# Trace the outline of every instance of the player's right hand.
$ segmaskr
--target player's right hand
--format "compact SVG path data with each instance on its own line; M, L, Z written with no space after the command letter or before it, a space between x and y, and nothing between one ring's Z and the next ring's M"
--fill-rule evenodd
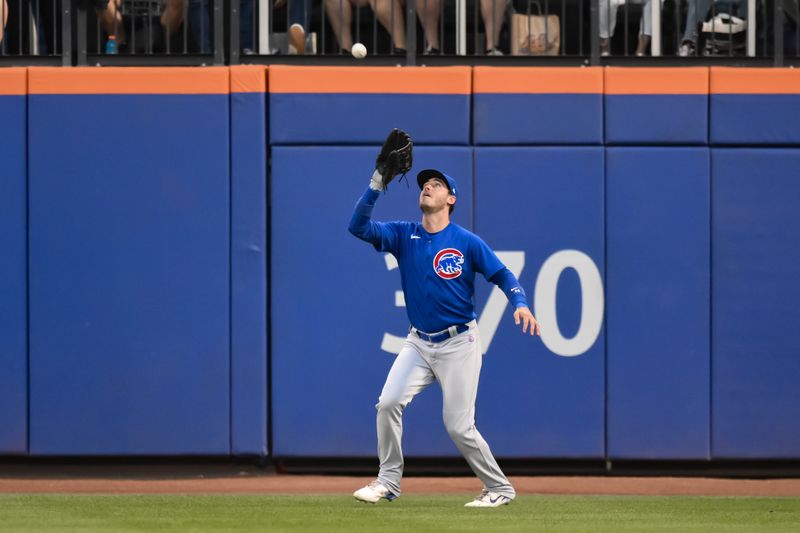
M541 335L541 329L539 324L528 307L518 307L514 313L515 324L518 325L522 322L522 329L523 333L527 333L530 325L530 335Z

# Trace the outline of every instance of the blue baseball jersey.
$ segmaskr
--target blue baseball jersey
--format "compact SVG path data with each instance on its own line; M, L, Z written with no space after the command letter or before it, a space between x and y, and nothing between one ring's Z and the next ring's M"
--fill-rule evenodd
M463 324L476 318L473 301L475 274L479 273L489 280L504 271L503 281L510 275L509 284L515 285L513 293L516 299L521 298L524 306L525 297L516 280L486 243L476 235L452 222L438 233L428 233L420 223L401 221L380 223L371 220L371 213L378 193L368 189L357 205L350 227L352 233L362 239L373 244L377 250L392 253L398 262L407 311L411 324L419 330L431 333L443 330L452 325Z

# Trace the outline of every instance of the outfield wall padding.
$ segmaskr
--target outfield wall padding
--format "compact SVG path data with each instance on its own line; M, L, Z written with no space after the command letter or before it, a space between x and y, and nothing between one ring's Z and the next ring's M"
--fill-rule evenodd
M375 456L375 402L408 326L396 263L346 231L354 204L369 182L380 144L393 126L407 129L415 142L413 171L379 198L375 219L420 219L415 171L434 165L451 173L461 185L453 220L483 237L520 279L544 331L541 338L521 334L503 295L478 277L475 301L485 354L476 423L498 456L537 459L800 459L797 382L800 376L792 333L797 322L798 203L798 74L791 69L672 68L334 67L249 66L196 68L33 68L0 70L0 116L3 120L0 189L0 454L36 456L161 455L340 457ZM404 450L408 456L454 457L459 454L442 427L440 391L435 383L405 411Z
M251 455L262 456L267 453L268 410L267 385L269 378L267 368L267 175L267 110L266 106L267 72L266 67L252 66L230 68L230 215L231 219L230 268L230 281L231 314L230 318L231 398L231 452L235 455Z
M730 145L795 146L800 145L800 121L796 119L800 114L800 71L793 68L746 68L710 67L710 143L714 145Z
M527 68L505 67L474 67L473 72L473 142L477 145L560 145L591 144L598 145L603 143L603 69L594 67L579 69L535 67Z
M27 198L26 185L27 115L27 69L0 69L0 159L2 166L0 173L0 454L24 454L27 450L27 402L28 394L27 371Z
M451 145L468 145L470 141L471 67L413 67L409 68L383 67L308 67L274 66L270 70L270 143L276 145L373 144L382 143L391 128L399 128L413 133L414 144Z
M637 148L607 148L606 160L607 338L607 430L608 456L613 459L710 459L710 344L709 340L710 264L710 156L708 148Z
M797 343L798 306L800 283L797 274L800 261L800 181L797 170L800 166L800 149L712 149L712 329L712 457L717 458L784 459L800 456L800 376L800 360Z
M589 258L602 280L604 259L603 231L604 155L602 147L481 147L475 149L475 230L494 250L524 254L524 263L519 280L548 335L558 329L565 338L574 337L582 323L581 308L595 297L583 291L573 268L563 268L555 283L555 301L549 299L543 303L557 310L553 318L534 303L534 289L542 277L545 262L566 251L577 251ZM484 359L476 418L478 426L496 454L507 457L582 458L604 457L605 342L602 327L591 337L589 345L573 356L558 356L538 337L523 334L501 292L502 312L494 335L481 323L484 344L491 343ZM485 301L488 284L484 284L477 299Z
M35 455L226 455L230 453L229 209L229 78L228 69L176 69L138 73L135 84L127 85L123 69L32 69L29 101L30 363L30 454ZM79 90L82 94L59 94L60 87ZM158 94L162 85L177 92ZM191 94L179 94L182 83Z
M605 70L605 89L604 93L605 145L706 145L708 140L708 68L703 67L683 68L641 68L609 67Z

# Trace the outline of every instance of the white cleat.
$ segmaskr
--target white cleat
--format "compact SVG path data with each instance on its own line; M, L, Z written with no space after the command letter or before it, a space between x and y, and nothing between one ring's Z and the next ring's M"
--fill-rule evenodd
M398 497L378 480L376 479L364 487L354 492L353 495L357 500L367 503L375 503L382 499L392 501Z
M509 504L512 500L512 498L493 492L484 489L481 494L472 501L465 504L465 507L478 507L482 508L497 507Z

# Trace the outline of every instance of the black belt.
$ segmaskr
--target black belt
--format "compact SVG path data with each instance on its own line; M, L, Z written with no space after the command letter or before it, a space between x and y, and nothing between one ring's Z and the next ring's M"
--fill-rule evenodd
M421 339L433 343L438 343L455 336L468 330L470 326L467 324L461 324L452 326L438 333L429 334L421 331L410 325L409 331L417 336Z

